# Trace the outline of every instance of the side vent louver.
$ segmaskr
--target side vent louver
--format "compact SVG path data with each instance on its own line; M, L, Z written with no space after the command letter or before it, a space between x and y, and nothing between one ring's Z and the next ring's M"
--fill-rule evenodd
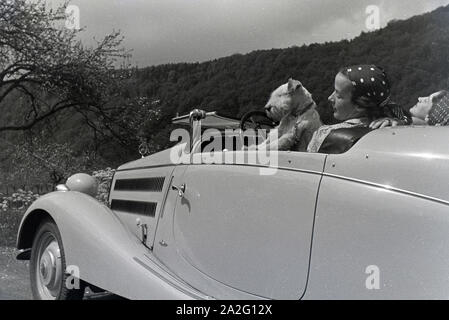
M125 212L126 213L143 215L151 217L155 217L155 214L157 203L151 202L131 201L125 200L121 200L113 199L111 203L111 209L115 211Z
M157 192L161 192L163 188L165 177L154 177L150 178L126 179L117 179L115 183L114 191L144 191Z

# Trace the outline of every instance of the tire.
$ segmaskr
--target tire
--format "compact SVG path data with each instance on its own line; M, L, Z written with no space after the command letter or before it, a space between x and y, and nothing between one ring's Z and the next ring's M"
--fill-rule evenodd
M66 268L65 254L60 233L55 223L51 220L46 220L41 223L35 236L33 242L30 263L30 272L31 288L34 300L80 300L84 297L85 283L79 278L79 289L69 289L66 285L66 281L70 275L65 272Z

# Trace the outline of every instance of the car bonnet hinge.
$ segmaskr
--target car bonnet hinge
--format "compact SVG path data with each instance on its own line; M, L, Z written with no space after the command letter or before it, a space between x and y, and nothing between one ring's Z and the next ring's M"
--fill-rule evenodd
M141 219L137 219L137 226L141 228L141 235L142 243L146 244L147 239L148 235L148 228L147 224L142 223L140 220Z

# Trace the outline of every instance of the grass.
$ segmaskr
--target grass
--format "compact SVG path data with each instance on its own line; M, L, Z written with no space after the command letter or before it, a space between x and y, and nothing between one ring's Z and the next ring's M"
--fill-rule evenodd
M16 243L16 238L20 222L25 212L25 209L21 210L15 209L9 209L6 211L0 211L0 247L15 247Z

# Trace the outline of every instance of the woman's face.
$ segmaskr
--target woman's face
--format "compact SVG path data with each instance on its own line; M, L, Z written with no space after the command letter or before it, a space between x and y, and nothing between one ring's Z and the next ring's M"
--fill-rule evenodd
M333 108L334 113L334 117L338 120L343 121L359 117L361 113L356 104L351 101L352 95L352 84L350 80L344 75L342 73L338 73L335 78L334 88L334 92L330 95L328 99L331 104Z
M415 106L413 106L410 110L410 112L413 116L422 120L424 120L428 114L431 108L433 103L432 102L433 98L440 92L436 92L426 97L419 97L417 102Z

